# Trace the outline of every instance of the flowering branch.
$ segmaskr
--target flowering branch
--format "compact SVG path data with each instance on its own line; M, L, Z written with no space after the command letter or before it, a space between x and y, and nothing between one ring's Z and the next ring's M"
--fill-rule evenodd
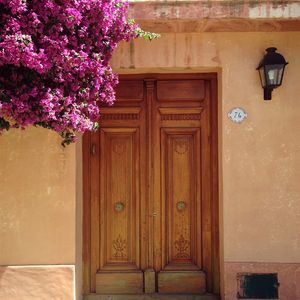
M113 73L109 63L113 51L120 41L141 37L151 40L159 35L143 31L131 20L126 19L128 0L0 0L0 132L12 128L24 128L30 125L39 126L56 131L63 137L63 146L74 141L76 132L83 132L97 129L100 115L99 103L103 102L109 105L113 104L115 100L115 93L114 89L118 81L117 75Z

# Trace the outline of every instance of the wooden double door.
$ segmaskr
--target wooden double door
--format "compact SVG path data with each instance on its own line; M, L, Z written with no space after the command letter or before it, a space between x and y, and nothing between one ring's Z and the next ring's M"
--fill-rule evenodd
M214 74L201 74L199 75L133 75L121 76L117 91L117 103L112 107L103 107L99 131L85 137L84 142L85 167L84 252L84 266L86 291L102 294L181 293L202 294L208 292L218 293L218 223L217 184L216 79Z

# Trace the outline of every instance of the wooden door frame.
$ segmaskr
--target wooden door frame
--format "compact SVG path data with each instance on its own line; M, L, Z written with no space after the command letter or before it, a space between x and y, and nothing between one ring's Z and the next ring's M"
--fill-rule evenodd
M220 294L220 251L219 220L219 183L218 160L218 96L217 73L176 73L174 74L148 74L120 75L120 80L128 78L137 79L201 79L210 81L210 91L211 95L210 108L211 114L210 118L211 126L211 158L210 156L212 170L211 175L211 190L212 194L211 201L211 218L212 222L211 227L212 265L212 274L210 292L217 294ZM83 228L82 251L83 273L83 294L88 294L96 291L91 290L91 173L91 133L86 133L83 137L82 149L83 153Z

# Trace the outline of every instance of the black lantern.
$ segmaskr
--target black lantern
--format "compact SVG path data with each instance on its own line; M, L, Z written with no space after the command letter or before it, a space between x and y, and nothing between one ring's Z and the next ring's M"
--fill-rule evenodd
M272 90L278 87L282 84L283 77L285 66L288 64L285 59L282 55L276 52L277 49L275 47L271 47L266 49L266 53L259 65L257 69L259 71L261 83L264 90L264 100L271 100Z

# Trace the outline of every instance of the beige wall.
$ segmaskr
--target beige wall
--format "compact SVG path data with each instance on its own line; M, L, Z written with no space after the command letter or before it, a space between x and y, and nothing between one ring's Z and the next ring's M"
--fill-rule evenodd
M299 183L300 173L300 86L299 81L300 59L300 32L264 33L230 33L193 33L163 34L161 39L150 43L140 40L121 46L114 58L114 68L122 73L155 72L171 72L218 71L220 90L220 169L222 177L220 181L221 189L221 217L224 228L220 228L224 245L224 261L261 262L300 262L300 187ZM268 102L263 100L263 91L260 85L258 73L255 69L263 55L264 49L275 45L290 63L287 68L283 86L273 92L273 100ZM248 114L248 119L241 124L234 124L228 119L227 112L234 107L243 107Z
M75 145L63 149L60 144L60 137L55 133L42 129L31 128L24 131L16 130L3 134L0 139L0 265L47 264L75 264Z

